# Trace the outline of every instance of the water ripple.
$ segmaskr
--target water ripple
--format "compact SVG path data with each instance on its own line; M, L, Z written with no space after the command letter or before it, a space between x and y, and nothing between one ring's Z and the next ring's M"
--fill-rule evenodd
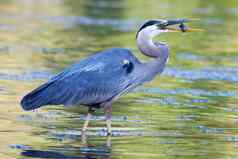
M162 137L184 137L184 134L180 133L182 132L172 131L167 131L155 132L151 132L139 130L133 130L128 128L127 130L125 129L121 129L121 128L117 130L112 130L112 132L111 136L117 137L124 136L137 136ZM52 130L49 135L49 136L53 136L51 137L62 140L69 139L76 139L81 137L81 131L72 130L64 131L56 131ZM98 129L95 131L91 131L87 132L87 136L108 136L107 131L104 127L103 129Z
M15 149L26 150L32 148L30 147L25 145L19 144L13 144L9 145L10 148Z
M202 79L211 80L217 80L228 81L237 83L238 81L238 68L234 67L225 67L227 68L219 67L212 67L201 69L193 69L189 70L181 69L177 68L167 67L163 73L163 75L165 75L177 78L183 78L193 80L198 80Z
M140 122L143 120L140 120L138 116L131 117L125 116L113 116L112 119L112 121L119 122L133 122L138 121L136 122ZM105 120L105 116L91 116L93 117L89 120L96 121L103 121ZM75 121L86 120L86 115L79 115L79 117L74 117L74 119Z
M13 25L5 24L0 24L0 30L4 31L8 31L15 32L17 31L17 27Z
M167 89L168 90L157 88L144 88L143 91L149 93L167 94L174 95L181 94L185 95L202 96L219 96L228 97L237 96L238 94L238 92L226 91L211 91L200 89L191 89L185 88ZM190 102L196 103L200 103L207 102L209 101L205 99L203 100L193 100Z
M135 100L137 102L147 104L153 104L163 106L171 106L176 108L179 107L183 107L199 109L205 109L209 107L203 103L209 103L208 99L192 99L176 100L176 98L175 97L171 97L155 98L151 98L145 97L147 98L142 98ZM197 105L198 104L200 105Z
M134 20L130 19L128 20L110 19L95 19L87 17L77 16L42 16L38 18L45 22L60 25L67 29L72 28L76 26L84 25L91 26L110 26L117 29L121 31L131 31L135 29L140 23L141 25L141 21Z
M213 61L229 61L236 62L238 60L238 56L218 56L220 55L212 56L204 56L188 52L183 52L185 53L181 53L176 56L176 58L180 60L195 61L195 62L200 61L210 61L208 62Z
M238 136L234 135L232 136L227 136L223 139L226 141L231 142L238 142Z
M42 80L48 79L53 75L48 71L25 71L24 73L20 74L8 74L0 73L0 79L3 80L8 80L25 81Z
M208 127L201 125L195 126L197 128L203 133L210 134L223 134L225 130L225 128L214 128Z

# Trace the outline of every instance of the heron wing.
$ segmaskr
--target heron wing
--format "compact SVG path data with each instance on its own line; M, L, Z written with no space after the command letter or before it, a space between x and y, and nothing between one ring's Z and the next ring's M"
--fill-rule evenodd
M72 105L77 104L92 105L99 104L112 99L114 97L131 85L132 81L130 77L131 69L129 73L127 68L123 67L124 65L123 60L133 61L133 64L138 63L138 61L129 50L125 49L121 49L110 49L85 59L78 63L73 65L67 69L55 76L51 80L34 90L23 98L22 102L21 102L24 109L29 110L37 108L43 105L56 104Z

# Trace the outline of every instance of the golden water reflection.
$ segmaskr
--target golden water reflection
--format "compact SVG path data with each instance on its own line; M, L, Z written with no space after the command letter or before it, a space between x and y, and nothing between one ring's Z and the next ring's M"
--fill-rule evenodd
M135 0L131 1L121 0L89 0L85 1L59 0L46 1L22 0L1 0L0 5L0 106L0 133L1 137L0 150L0 158L44 158L48 157L57 158L151 158L238 158L237 145L238 140L237 119L238 111L237 107L238 57L237 50L238 42L236 29L238 25L237 18L238 2L234 0L227 1L223 0L209 1L195 0L187 3L177 0L153 0L149 1ZM22 96L67 66L98 51L111 47L125 47L130 48L135 52L136 56L144 60L148 59L140 54L135 44L135 35L136 29L144 20L154 18L175 18L184 17L200 18L201 20L190 25L205 28L205 32L190 34L173 34L163 35L156 40L168 41L171 48L170 61L164 73L153 81L122 98L113 105L113 134L110 138L105 136L103 127L105 127L104 117L101 111L96 112L91 123L89 133L86 139L82 141L80 129L84 120L86 109L82 107L69 109L58 106L47 107L34 112L24 112L20 107L19 102Z

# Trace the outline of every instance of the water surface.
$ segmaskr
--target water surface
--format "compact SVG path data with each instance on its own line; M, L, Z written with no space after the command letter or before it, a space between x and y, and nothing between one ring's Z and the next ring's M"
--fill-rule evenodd
M17 158L68 158L75 159L89 158L136 159L169 158L215 159L222 158L233 159L238 158L238 131L237 127L238 119L238 96L238 51L238 35L237 31L238 23L238 2L234 0L220 0L210 1L194 0L186 4L178 0L152 0L148 1L136 0L131 1L121 0L81 0L77 1L69 0L36 1L32 0L1 0L0 5L0 121L0 158L8 159ZM138 52L135 41L136 30L141 23L147 19L162 18L186 17L199 18L202 19L190 25L205 28L205 32L186 34L171 33L155 39L156 40L168 41L171 48L170 60L164 72L152 82L141 87L113 104L113 131L112 136L106 137L104 115L101 111L96 112L90 125L90 131L85 135L81 135L80 130L85 118L86 108L80 107L69 109L58 106L47 107L33 112L24 112L20 107L19 102L23 95L39 85L67 66L99 51L113 47L123 47L130 48L140 60L149 60Z

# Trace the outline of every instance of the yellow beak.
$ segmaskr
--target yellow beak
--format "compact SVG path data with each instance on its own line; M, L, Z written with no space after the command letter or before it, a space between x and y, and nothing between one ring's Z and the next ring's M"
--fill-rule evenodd
M166 28L168 31L169 32L199 32L206 31L204 29L194 28L187 28L184 30L182 30L179 28L166 27Z

